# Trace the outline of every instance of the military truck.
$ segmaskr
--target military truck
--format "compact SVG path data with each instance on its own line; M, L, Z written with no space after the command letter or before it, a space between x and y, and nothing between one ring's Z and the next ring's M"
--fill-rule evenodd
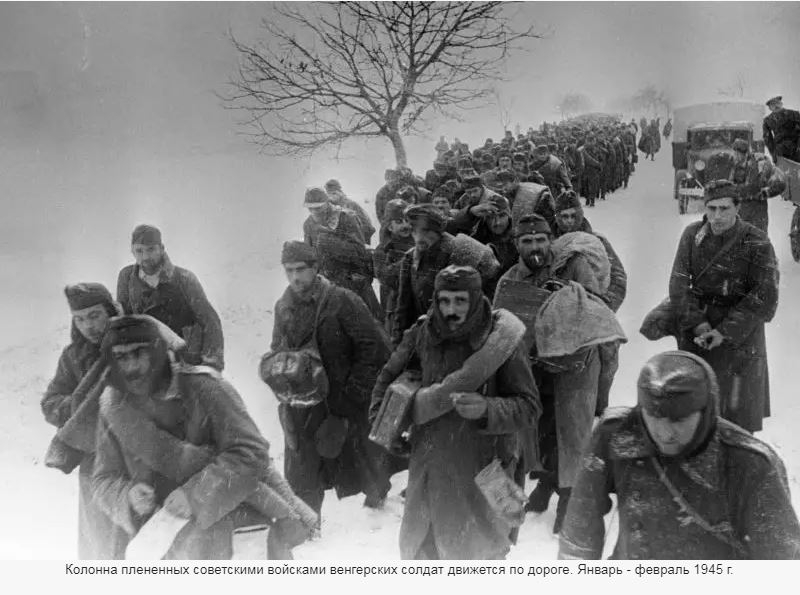
M733 142L739 138L746 140L754 151L763 151L762 125L765 109L762 104L746 102L715 102L691 105L675 109L673 113L673 134L672 151L674 174L674 198L678 201L679 213L684 214L701 202L704 196L704 185L713 180L726 179L730 176L734 163Z

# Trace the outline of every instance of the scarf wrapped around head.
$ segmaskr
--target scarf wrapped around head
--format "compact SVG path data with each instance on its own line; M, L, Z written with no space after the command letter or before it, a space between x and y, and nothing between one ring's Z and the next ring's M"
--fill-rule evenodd
M439 272L435 278L434 287L434 298L431 304L428 314L431 321L430 329L433 337L438 341L468 339L486 328L491 321L491 304L482 291L482 280L480 275L474 267L450 265ZM450 329L438 305L438 295L441 290L448 291L465 291L469 292L470 308L463 324L455 330Z

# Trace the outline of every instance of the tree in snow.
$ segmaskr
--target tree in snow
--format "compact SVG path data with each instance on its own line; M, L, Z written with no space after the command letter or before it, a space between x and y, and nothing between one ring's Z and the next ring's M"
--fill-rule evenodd
M564 120L588 111L592 108L592 103L588 96L582 93L570 92L564 94L559 97L556 109Z
M460 111L478 106L493 93L493 83L503 79L504 62L512 51L524 49L526 41L540 37L531 26L519 25L502 2L449 3L441 2L340 2L297 7L273 6L262 24L263 38L249 44L231 35L231 40L239 55L239 67L223 97L226 106L246 113L240 124L263 151L278 154L308 155L326 146L340 146L346 140L354 138L386 137L393 145L398 166L407 164L403 135L422 132L424 118L431 114L459 119Z
M668 93L664 90L651 83L646 85L633 94L630 100L630 111L645 113L649 113L655 116L661 113L669 113L671 110L671 102Z

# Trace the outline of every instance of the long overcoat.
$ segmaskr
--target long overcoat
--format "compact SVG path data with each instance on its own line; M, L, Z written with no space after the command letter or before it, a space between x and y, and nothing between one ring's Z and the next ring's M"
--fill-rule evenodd
M495 559L504 557L511 544L509 532L498 527L484 497L475 484L475 476L496 457L506 466L514 469L521 455L520 433L534 425L542 408L524 349L519 346L484 387L488 402L487 417L481 420L467 420L453 410L412 430L409 475L404 514L400 534L401 555L405 560L417 557L429 533L433 534L439 556L443 559ZM422 364L422 387L441 381L448 374L461 368L465 360L481 346L498 319L495 312L492 322L461 341L434 341L427 330L427 317L419 321L406 332L401 343L381 373L374 388L371 409L376 412L388 386L403 370L412 353L416 352Z
M280 404L279 411L285 436L285 475L293 490L313 508L320 510L324 490L333 487L341 498L361 492L383 494L388 490L387 463L381 450L367 439L369 428L367 420L370 396L377 375L389 356L388 341L362 301L352 292L334 285L320 275L312 300L306 301L299 300L289 288L276 304L271 350L295 349L305 344L312 338L316 310L319 300L323 300L316 329L316 341L331 389L325 402L308 409L299 409ZM335 458L322 458L315 445L315 434L327 415L348 419L347 438L340 454Z
M175 537L166 559L229 559L232 555L232 537L236 510L263 477L269 458L269 449L235 389L209 368L189 367L183 371L173 370L173 380L163 399L140 398L108 388L101 398L97 437L97 449L92 488L96 501L128 539L134 536L148 518L137 515L130 507L127 494L136 483L144 483L154 488L156 503L162 506L167 496L180 486L185 493L192 512L191 522ZM123 403L153 422L157 428L188 444L207 448L211 456L207 465L186 479L167 476L159 465L165 453L153 452L153 445L124 434L126 428L114 426L110 421L114 409ZM181 473L180 456L166 464Z
M705 219L688 225L680 239L670 278L669 295L679 326L678 347L703 357L715 370L720 386L722 416L752 432L762 430L762 419L770 415L768 367L764 325L773 318L778 304L778 270L773 248L766 234L739 218L733 227L718 236L712 234ZM695 344L693 329L705 321L722 333L725 341L710 352ZM730 248L723 250L730 241Z
M65 424L73 413L75 407L72 395L82 379L100 356L99 348L81 336L72 323L72 342L63 350L58 362L55 375L48 385L41 402L41 407L47 422L59 428ZM91 480L95 458L94 454L85 454L79 465L78 540L78 559L116 559L119 555L118 547L119 542L115 534L114 524L94 500L91 490Z

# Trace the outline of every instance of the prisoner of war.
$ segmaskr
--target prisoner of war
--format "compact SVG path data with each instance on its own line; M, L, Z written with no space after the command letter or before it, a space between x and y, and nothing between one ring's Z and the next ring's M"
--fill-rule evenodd
M107 288L99 283L79 283L65 287L64 291L72 316L70 344L62 351L54 377L50 382L41 401L41 407L47 422L59 428L58 441L69 440L70 448L62 447L57 461L49 455L46 464L68 473L72 471L75 464L79 464L78 555L79 559L113 559L116 555L113 537L113 524L92 498L91 479L94 463L94 439L97 421L97 408L90 403L81 408L82 402L99 396L104 384L103 372L106 363L101 357L101 342L112 317L121 314L121 308L113 299ZM77 443L85 444L88 450L72 450ZM69 452L79 459L69 463ZM69 428L62 430L69 421ZM89 395L96 391L95 397Z
M643 367L638 378L638 403L634 408L609 408L595 429L571 498L560 539L559 559L601 559L605 537L604 517L611 509L610 494L616 493L619 512L619 534L611 559L800 559L800 525L792 507L785 469L780 458L767 444L719 416L719 389L713 369L700 357L684 351L670 351L653 356Z
M268 539L268 551L289 557L285 547L274 544L275 537L302 534L291 517L277 517L271 501L260 498L262 482L290 499L297 499L270 464L269 449L236 390L211 367L186 365L175 361L174 353L184 342L167 327L146 314L113 318L103 339L102 350L110 362L109 385L100 398L95 467L92 478L92 492L99 507L113 520L119 558L129 542L160 508L186 522L173 539L164 559L231 559L233 531L240 516L250 509L263 515L260 522L275 520Z
M483 294L481 275L473 267L447 266L436 274L433 299L428 313L404 333L402 341L379 374L372 395L370 415L374 421L390 384L398 378L416 354L420 362L422 387L415 394L413 401L408 484L400 537L400 548L403 559L503 559L509 550L514 534L509 525L498 521L497 515L475 483L476 475L496 458L518 485L523 482L521 431L534 431L541 408L538 395L522 340L525 328L522 322L505 309L493 310L489 301ZM525 499L520 489L519 512Z

